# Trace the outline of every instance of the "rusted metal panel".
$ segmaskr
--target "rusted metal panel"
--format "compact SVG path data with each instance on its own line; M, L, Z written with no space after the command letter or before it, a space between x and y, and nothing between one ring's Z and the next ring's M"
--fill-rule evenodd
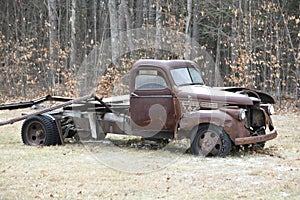
M242 137L246 137L250 136L250 132L245 128L246 122L245 120L241 121L238 120L234 117L225 112L218 110L201 110L194 112L185 114L181 120L180 127L183 132L183 133L188 132L190 132L193 128L198 126L200 124L215 124L213 125L224 127L224 129L229 136L234 142L235 138Z
M62 145L66 145L65 144L62 131L61 126L61 121L57 119L55 119L55 121L58 131L60 139Z
M236 145L253 144L267 141L273 139L277 137L277 132L278 131L274 130L268 134L264 135L248 137L238 138L235 139L235 145Z
M275 104L276 103L274 98L268 94L264 92L251 89L247 88L239 87L219 87L220 91L221 90L232 92L249 93L256 96L258 98L262 100L260 101L264 103L268 103Z
M130 104L135 106L131 106L131 118L133 123L132 125L133 130L139 131L143 130L144 131L146 130L149 131L165 130L174 131L176 123L175 118L175 112L173 102L173 98L171 95L167 96L162 96L156 95L158 96L146 96L132 97Z

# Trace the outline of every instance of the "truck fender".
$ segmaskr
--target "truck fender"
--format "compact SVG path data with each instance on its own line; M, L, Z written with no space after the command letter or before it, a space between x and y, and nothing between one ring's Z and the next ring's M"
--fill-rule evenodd
M197 131L199 125L204 124L214 124L215 126L219 126L223 127L225 131L229 136L232 141L239 137L246 137L250 135L249 131L245 128L246 120L240 121L234 117L225 112L218 110L200 110L198 111L187 114L184 115L180 122L180 132L178 132L178 136L181 137L186 137L190 138L192 136L193 132ZM182 134L184 135L179 135Z

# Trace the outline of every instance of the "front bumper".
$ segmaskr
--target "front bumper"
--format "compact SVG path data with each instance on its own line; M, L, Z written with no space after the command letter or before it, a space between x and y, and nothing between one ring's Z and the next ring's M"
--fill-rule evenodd
M234 142L236 146L237 145L252 144L253 144L267 141L273 139L277 137L277 132L278 131L274 130L269 133L269 134L257 136L247 137L240 138L236 138Z

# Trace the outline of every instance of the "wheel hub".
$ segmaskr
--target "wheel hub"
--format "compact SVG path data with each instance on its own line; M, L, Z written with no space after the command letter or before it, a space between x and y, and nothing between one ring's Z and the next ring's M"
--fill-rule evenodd
M28 138L31 145L40 145L44 144L44 141L46 136L45 132L42 127L42 125L37 122L33 122L32 124L28 126Z
M221 141L220 137L216 134L212 132L206 132L200 137L199 144L199 148L200 148L202 153L206 156L207 155L211 155L213 156L218 154L220 150L222 144Z

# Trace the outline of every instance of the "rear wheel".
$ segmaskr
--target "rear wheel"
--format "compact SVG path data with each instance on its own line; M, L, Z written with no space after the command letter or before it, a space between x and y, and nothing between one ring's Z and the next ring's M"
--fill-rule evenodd
M45 146L61 144L61 142L58 129L56 124L54 120L50 117L45 115L38 115L40 116L35 116L27 118L23 124L21 132L23 143L27 145L33 145L31 146L41 145L45 145Z
M229 154L229 153L231 149L231 140L223 129L223 128L208 124L203 124L205 125L199 125L198 130L194 136L192 136L191 141L191 150L192 154L196 155L209 156L218 156L223 157Z

